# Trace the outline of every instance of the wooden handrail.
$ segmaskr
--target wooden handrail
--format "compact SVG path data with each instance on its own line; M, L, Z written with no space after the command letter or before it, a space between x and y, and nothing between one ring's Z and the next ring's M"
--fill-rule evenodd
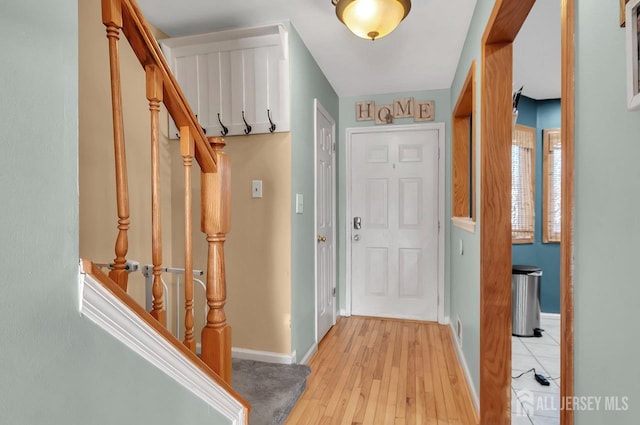
M152 65L157 67L162 80L164 96L163 101L170 115L175 121L177 128L188 126L194 139L195 149L195 157L203 173L212 173L216 171L216 162L214 153L200 124L189 106L185 97L170 69L155 38L152 33L150 27L139 8L135 0L103 0L103 8L105 3L121 3L122 29L134 52L143 68Z

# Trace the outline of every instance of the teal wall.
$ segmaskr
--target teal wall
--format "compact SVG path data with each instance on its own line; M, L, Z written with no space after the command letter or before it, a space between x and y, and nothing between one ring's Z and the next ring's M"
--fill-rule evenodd
M543 169L543 140L542 133L543 129L561 128L561 107L559 99L554 99L537 101L523 96L519 104L518 124L536 128L535 171L535 187L534 191L535 203L535 225L534 244L513 244L512 249L512 264L521 264L539 266L543 272L541 280L541 308L544 313L560 313L560 243L542 243Z
M338 112L339 104L338 97L298 35L294 27L290 25L289 41L290 45L292 162L292 191L291 195L292 235L291 255L292 273L291 279L292 285L291 303L292 349L296 351L299 361L315 343L315 282L314 269L316 236L315 232L314 215L315 208L314 201L314 99L317 98L327 111L336 121L336 128L338 128ZM295 193L304 195L304 214L295 214Z
M78 35L77 0L46 2L34 0L3 0L0 16L0 47L7 58L0 69L0 149L0 196L4 199L0 223L0 255L2 267L0 282L0 362L3 366L0 382L0 422L8 424L92 424L101 425L146 423L163 424L223 424L228 422L193 395L78 313L78 233L79 229L78 166Z
M481 39L495 1L487 0L478 0L475 9L451 88L451 104L455 105L471 65L475 59L476 90L475 94L476 106L476 113L474 117L476 128L475 150L474 155L476 167L476 197L478 205L476 205L476 227L474 234L453 226L449 246L451 280L450 281L451 303L450 318L454 324L459 316L462 323L462 349L475 389L479 395L480 325L480 226L480 207L479 202L481 193L480 181L481 121ZM462 253L460 251L460 245L464 246Z
M346 179L346 130L350 128L376 126L375 121L355 121L355 103L361 101L373 101L377 104L392 104L394 99L410 97L414 97L416 102L431 100L435 101L435 118L433 122L445 122L445 143L446 147L445 158L445 218L450 217L451 169L451 151L450 144L451 115L450 90L441 90L406 92L340 98L340 115L338 137L338 219L338 294L339 308L342 310L346 309L346 253L345 249L346 237L346 198L347 194ZM445 316L449 311L449 258L445 255ZM395 119L393 125L405 125L415 123L412 118ZM450 229L448 218L445 223L445 241L448 240Z
M626 107L626 57L625 30L619 27L619 2L604 2L597 0L576 1L576 92L574 260L575 309L575 392L577 396L629 396L629 410L621 412L602 411L576 411L576 423L582 425L610 424L623 425L637 424L640 416L640 369L637 364L640 353L638 307L640 300L640 280L632 267L638 263L638 241L640 237L640 223L638 219L640 178L640 111L628 111Z

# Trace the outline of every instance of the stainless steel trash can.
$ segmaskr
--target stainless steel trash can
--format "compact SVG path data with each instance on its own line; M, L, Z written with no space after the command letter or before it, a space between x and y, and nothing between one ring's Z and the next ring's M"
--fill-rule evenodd
M541 336L539 329L540 325L540 281L542 274L542 270L536 266L518 265L512 266L512 335L516 336L525 337Z

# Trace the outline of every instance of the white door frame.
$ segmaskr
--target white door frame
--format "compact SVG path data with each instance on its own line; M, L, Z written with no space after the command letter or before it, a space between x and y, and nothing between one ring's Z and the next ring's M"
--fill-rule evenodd
M437 296L438 322L442 324L447 324L444 312L444 277L445 247L444 243L445 231L445 221L444 217L445 205L445 123L430 123L428 124L421 124L350 128L346 129L346 203L345 214L346 233L345 237L346 257L346 295L345 299L346 315L351 317L352 307L352 296L351 255L352 244L351 239L351 222L352 218L351 205L351 150L352 136L355 134L370 133L415 131L426 130L438 130L438 180L438 221L439 225L438 244Z
M317 163L318 135L317 131L318 121L318 113L323 114L332 125L332 138L334 149L334 154L332 155L333 183L333 216L332 220L333 224L333 244L331 253L334 263L334 273L332 277L334 290L337 291L337 277L335 271L337 271L337 257L336 252L337 239L336 208L337 204L336 165L336 127L335 120L316 98L314 102L314 202L314 277L314 306L315 340L316 348L318 343L318 285L317 242L316 242L318 222L317 211L317 202L318 196L317 189L318 185L317 178ZM337 308L337 296L334 295L332 324L336 324Z

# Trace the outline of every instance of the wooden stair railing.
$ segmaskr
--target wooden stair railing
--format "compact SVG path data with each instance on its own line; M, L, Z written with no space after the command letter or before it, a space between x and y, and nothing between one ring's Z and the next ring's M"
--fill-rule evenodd
M114 266L108 276L126 292L128 275L126 268L130 218L120 74L120 61L118 45L122 30L146 74L146 94L149 104L151 127L152 224L153 301L152 316L166 327L166 313L161 275L162 271L162 248L160 206L159 110L162 102L180 130L180 153L183 158L185 185L185 346L194 353L196 348L193 326L193 281L191 193L191 168L194 157L201 168L202 192L202 217L201 228L209 245L206 286L208 310L206 325L202 332L202 360L219 376L227 382L231 383L231 327L227 324L224 309L226 298L226 288L223 245L230 226L230 161L221 150L225 142L220 138L207 139L169 67L142 13L134 0L102 0L102 14L109 44L118 221L118 235L116 240Z

